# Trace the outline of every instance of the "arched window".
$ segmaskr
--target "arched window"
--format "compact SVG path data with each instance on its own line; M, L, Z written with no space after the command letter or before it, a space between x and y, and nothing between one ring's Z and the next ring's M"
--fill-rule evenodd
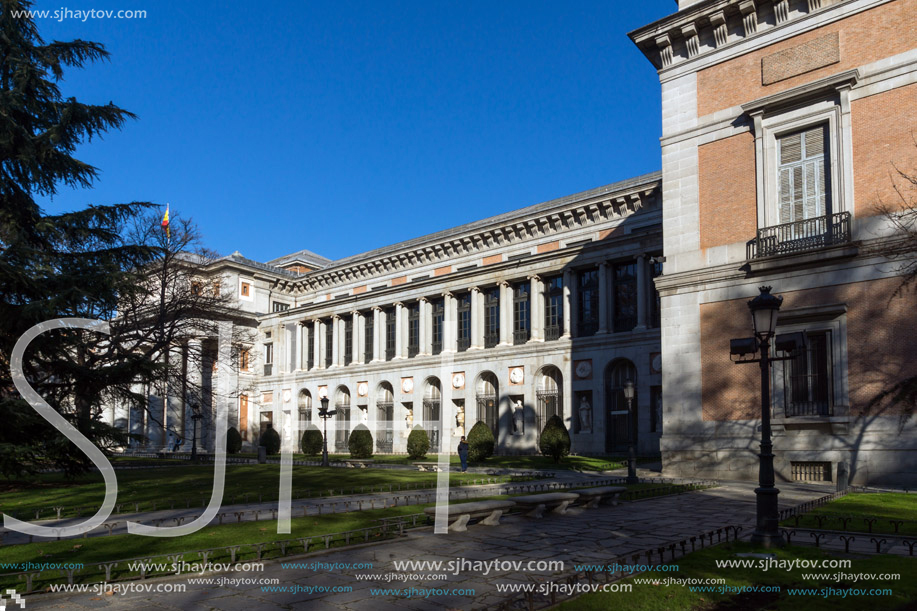
M477 419L484 421L493 433L495 441L498 439L499 418L498 383L496 376L490 372L485 372L480 375L476 388Z
M312 400L311 393L306 389L302 389L298 395L298 405L299 419L302 429L304 429L312 422Z
M336 415L335 448L337 452L342 452L347 451L349 438L351 418L351 413L350 394L348 388L341 385L336 392L334 409L337 411Z
M562 374L556 367L550 366L544 368L538 380L538 387L536 391L537 404L536 411L536 433L539 437L548 419L555 415L562 416Z
M377 451L382 452L393 452L394 424L394 401L392 385L384 381L378 388L376 401L377 415L377 424L376 441Z
M423 425L430 439L430 452L439 452L440 448L441 412L441 400L442 396L440 382L435 378L431 378L427 383L424 395L423 404Z

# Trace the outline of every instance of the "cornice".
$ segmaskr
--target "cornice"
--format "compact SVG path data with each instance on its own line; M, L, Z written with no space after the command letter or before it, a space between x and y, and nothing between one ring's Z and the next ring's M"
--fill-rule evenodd
M553 237L559 238L571 231L627 217L643 209L658 205L661 194L661 174L655 173L630 181L622 190L589 191L580 199L563 198L557 206L536 207L538 211L515 219L497 221L502 217L495 217L490 224L440 240L418 243L411 246L351 263L310 272L284 284L295 294L329 290L339 286L389 276L399 271L408 272L424 266L450 263L459 257L478 256L485 257L496 249L504 250L513 245Z

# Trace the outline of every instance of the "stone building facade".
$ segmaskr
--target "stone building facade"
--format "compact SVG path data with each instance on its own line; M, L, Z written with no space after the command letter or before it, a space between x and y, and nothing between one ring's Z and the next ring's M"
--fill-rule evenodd
M784 298L777 331L806 333L807 354L775 365L771 375L777 475L786 479L834 479L839 463L847 463L853 482L912 484L917 480L917 432L914 419L903 406L873 400L884 390L917 373L915 321L911 295L897 295L900 268L877 255L892 233L888 222L874 204L898 205L895 168L917 170L917 0L680 0L678 12L629 35L658 70L662 88L663 249L666 257L665 274L655 282L662 300L662 355L665 433L660 442L665 470L670 473L736 478L755 478L761 411L757 368L730 363L729 339L750 336L751 320L746 304L766 284Z
M453 450L458 436L480 420L492 428L500 453L534 453L544 421L556 412L571 431L574 453L623 454L632 438L641 454L661 453L666 474L745 479L756 478L761 417L757 369L732 363L728 340L751 335L748 301L766 284L784 298L777 333L802 332L808 341L804 355L774 365L771 377L776 466L779 479L832 480L843 462L855 483L913 484L917 478L917 427L910 409L874 398L917 371L917 333L908 295L899 295L900 269L881 255L894 230L874 204L896 204L894 167L917 170L917 0L679 0L677 12L629 35L659 72L662 100L661 171L333 262L305 250L261 264L235 253L206 267L237 300L235 325L247 326L257 334L251 345L188 344L239 366L205 383L226 388L231 424L240 430L249 448L268 424L279 430L284 444L295 448L304 425L316 424L320 397L327 396L338 415L328 422L330 446L343 451L350 430L363 423L373 432L377 452L404 452L410 426L424 426L437 445ZM187 431L187 406L169 401L166 417ZM166 444L165 432L141 423L151 446ZM630 412L621 389L630 378L638 394Z
M205 388L211 386L208 362L231 357L234 366L226 381L229 394L213 393L230 404L229 419L251 449L268 424L278 431L285 446L296 449L305 426L324 427L317 414L322 396L338 414L328 421L329 450L346 452L349 433L361 423L372 431L377 452L406 452L407 433L413 425L426 428L435 448L454 451L459 436L481 420L493 430L499 454L534 454L540 432L550 415L561 415L571 433L574 453L625 453L632 439L641 454L657 454L662 429L659 310L653 279L661 270L660 175L653 174L558 199L337 261L303 251L260 264L235 253L211 263L203 271L235 294L237 321L256 330L255 341L217 357L216 342L191 342L186 349L212 351L213 359L204 359ZM180 397L171 397L165 429L186 431L181 447L188 448L191 422ZM151 447L167 445L169 436L152 424L145 431ZM204 398L202 428L210 430L215 400ZM628 409L622 388L627 379L636 383L637 395ZM202 432L201 448L213 450L212 436Z

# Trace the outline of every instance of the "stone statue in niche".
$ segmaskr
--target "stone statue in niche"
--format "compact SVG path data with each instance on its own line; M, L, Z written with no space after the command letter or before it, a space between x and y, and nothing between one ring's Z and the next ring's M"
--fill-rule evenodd
M579 422L580 426L579 433L591 433L593 424L592 415L592 408L589 402L585 396L582 395L578 409Z
M465 435L464 427L465 421L465 412L463 406L459 406L457 410L456 417L456 427L454 431L454 436L461 437Z
M413 409L407 409L405 418L406 428L403 434L404 438L408 437L413 427Z
M522 401L516 401L513 412L513 435L524 435L524 413Z

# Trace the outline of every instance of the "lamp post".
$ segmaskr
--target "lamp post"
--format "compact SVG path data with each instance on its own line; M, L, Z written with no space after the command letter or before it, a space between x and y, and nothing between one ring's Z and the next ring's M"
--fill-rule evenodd
M197 462L197 448L196 444L198 423L203 416L200 410L200 407L198 403L192 403L191 407L192 413L191 417L193 429L192 437L191 462Z
M326 467L330 466L327 444L327 420L336 414L336 410L330 411L328 410L329 400L327 396L320 398L321 406L318 413L320 418L322 418L324 431L323 434L323 444L322 461L321 466Z
M755 336L759 344L759 361L761 376L761 406L762 428L759 459L759 486L755 489L756 499L756 528L751 538L752 543L760 544L766 547L781 546L785 544L784 538L779 531L779 521L778 500L779 490L775 486L774 457L771 436L770 407L770 341L775 332L778 313L784 298L771 295L771 287L765 286L759 288L759 294L747 304L752 314Z
M628 459L628 474L626 480L626 484L635 484L639 483L639 479L636 474L636 457L633 432L634 425L633 416L632 403L635 396L635 386L633 380L627 379L624 384L623 391L626 400L628 409L628 436L629 440Z

